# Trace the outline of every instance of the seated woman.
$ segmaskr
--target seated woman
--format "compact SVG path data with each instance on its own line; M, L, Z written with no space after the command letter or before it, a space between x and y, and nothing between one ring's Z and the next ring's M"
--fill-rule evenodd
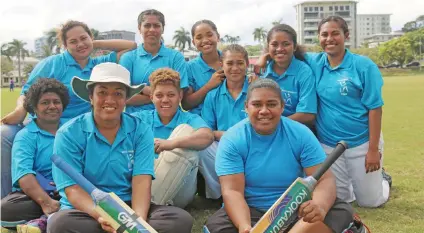
M202 118L198 115L182 111L179 106L183 96L182 90L180 87L180 77L177 71L167 68L161 68L152 73L149 79L151 86L151 97L152 101L155 106L155 110L142 110L132 114L142 119L153 130L155 151L159 155L155 162L155 179L152 183L152 201L158 204L171 204L183 208L192 201L196 192L196 178L199 158L198 151L207 148L213 141L213 134L211 130Z
M317 97L315 85L315 77L311 69L307 64L303 62L305 60L301 46L297 44L297 35L294 29L288 25L284 24L277 24L268 32L267 39L267 47L268 53L265 54L258 60L260 64L256 64L265 68L265 72L260 76L263 78L269 78L275 81L279 84L285 104L283 115L289 118L304 124L312 128L317 110Z
M13 188L12 193L8 195L1 200L1 216L2 226L15 226L19 223L24 223L31 220L39 218L43 215L48 215L59 210L59 203L51 193L56 189L48 183L53 181L52 174L52 170L50 158L53 152L53 145L56 133L60 125L60 119L64 110L69 102L68 88L56 79L40 78L33 84L32 84L25 95L25 99L23 105L28 112L35 115L36 118L18 132L14 140L12 151L12 184ZM36 227L38 226L41 232L45 231L46 222L44 217L38 220L30 223L32 224L17 226L20 228Z
M57 133L54 145L54 153L60 156L101 190L108 192L113 192L130 206L138 216L145 220L155 229L159 232L180 232L187 233L191 231L193 219L187 212L176 207L155 205L150 203L151 195L151 181L154 176L154 154L153 135L151 129L139 119L123 112L126 100L141 91L144 85L130 86L130 73L122 66L112 63L103 63L95 66L89 80L85 80L75 77L72 81L72 87L75 94L92 105L92 111L77 117L65 124ZM53 177L61 196L61 210L49 218L48 232L88 232L92 233L108 231L113 232L108 222L101 218L93 208L93 202L89 194L55 166L53 166Z
M237 123L242 120L247 116L245 112L244 105L246 97L248 85L248 80L246 75L248 64L248 53L241 45L232 44L223 49L222 54L222 65L225 76L225 81L215 89L209 92L206 96L202 110L201 116L213 131L215 140L213 144L201 152L200 156L199 169L205 180L206 186L206 198L217 199L221 197L220 186L218 178L215 171L215 158L218 142L226 130Z
M30 86L40 77L44 77L57 79L71 90L71 79L75 76L88 79L94 66L104 62L118 62L121 54L136 47L135 41L121 40L94 40L93 34L86 24L78 21L71 20L64 23L58 32L58 39L66 50L62 53L50 56L39 62L32 71L26 83L22 88L21 95L18 99L15 110L5 116L1 120L2 125L0 126L1 132L1 197L3 197L11 191L11 174L10 167L12 142L16 134L23 126L22 124L27 114L23 105L25 94ZM61 118L64 122L84 113L88 112L92 109L89 104L81 100L70 91L70 100L69 105L63 113ZM93 58L91 55L94 49L100 49L113 50L110 54Z
M120 60L120 64L129 70L131 74L131 82L133 85L137 84L146 83L147 85L140 94L136 95L127 101L127 106L125 110L127 113L131 113L142 110L153 110L154 106L151 102L150 96L151 94L151 88L149 82L149 77L151 73L157 69L167 67L179 72L181 79L180 84L183 89L188 87L188 82L186 66L186 62L183 55L176 50L172 49L166 47L162 39L165 25L165 16L160 11L153 9L149 9L140 13L137 20L138 22L138 27L143 43L135 50L125 53Z
M248 117L228 130L221 139L216 158L216 170L221 183L224 206L209 218L206 225L212 233L235 233L239 232L248 233L252 227L293 182L296 178L305 175L310 176L326 158L325 154L317 139L307 127L295 121L281 116L284 109L284 102L279 85L271 79L258 79L249 86L245 107ZM353 210L350 204L336 200L336 187L334 177L329 169L322 177L312 194L312 199L301 206L299 212L300 219L289 232L298 232L325 233L342 232L353 220Z

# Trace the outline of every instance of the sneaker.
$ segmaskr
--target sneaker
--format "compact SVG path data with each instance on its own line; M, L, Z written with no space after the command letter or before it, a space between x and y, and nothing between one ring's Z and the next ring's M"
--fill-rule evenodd
M342 232L343 233L371 233L371 232L367 226L361 221L360 217L356 214L354 214L354 220L347 229Z
M382 168L382 171L383 179L385 179L389 184L390 189L392 186L392 177L386 172L384 168Z
M40 217L40 218L32 220L25 224L19 225L17 227L17 233L46 233L47 223L47 216L44 215Z

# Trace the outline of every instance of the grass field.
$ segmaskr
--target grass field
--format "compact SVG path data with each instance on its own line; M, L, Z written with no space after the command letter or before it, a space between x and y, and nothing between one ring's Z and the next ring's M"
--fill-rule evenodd
M385 142L384 155L385 168L393 176L393 187L389 202L383 207L376 209L366 209L355 207L362 219L371 229L373 233L424 233L424 183L420 181L424 178L424 80L424 76L419 76L401 76L385 78L383 93L385 102L383 118L383 129ZM217 209L217 205L198 198L188 209L194 217L196 221L192 232L201 232L201 227L207 217ZM12 110L20 90L16 89L14 93L10 93L8 89L2 89L1 98L1 115L3 116Z

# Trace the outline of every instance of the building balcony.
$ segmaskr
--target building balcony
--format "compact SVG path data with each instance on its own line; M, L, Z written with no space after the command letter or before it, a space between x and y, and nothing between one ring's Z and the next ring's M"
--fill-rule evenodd
M319 29L317 27L319 26L313 26L315 27L307 26L309 27L304 27L304 31L316 31Z
M304 35L304 39L306 40L309 39L313 39L317 38L317 34L312 34L314 35L309 34L308 35Z
M308 17L306 18L305 16L304 21L305 22L319 22L322 20L319 18L314 18Z

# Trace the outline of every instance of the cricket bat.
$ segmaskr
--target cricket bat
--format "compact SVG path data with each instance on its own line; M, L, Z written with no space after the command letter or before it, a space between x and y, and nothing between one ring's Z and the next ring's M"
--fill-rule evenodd
M119 233L158 233L150 225L141 218L124 202L114 193L107 193L102 191L97 188L88 180L57 155L53 155L51 159L54 164L71 178L82 188L88 193L89 193L95 203L95 211L102 217L111 224L114 229Z
M295 224L298 219L297 211L301 204L311 199L311 195L318 181L321 177L341 155L347 149L347 145L344 141L340 141L332 152L315 172L313 175L305 178L297 178L283 194L271 207L260 219L249 233L271 233L286 232L291 226Z

